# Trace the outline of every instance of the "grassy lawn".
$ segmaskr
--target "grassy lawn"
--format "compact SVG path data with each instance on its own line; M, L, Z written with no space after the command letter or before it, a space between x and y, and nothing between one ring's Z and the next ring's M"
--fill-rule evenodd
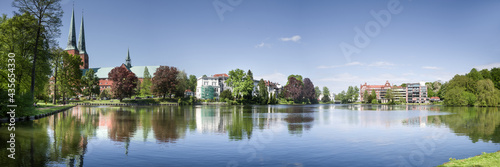
M76 105L66 105L64 106L55 106L43 108L36 108L34 113L31 114L31 116L37 115L39 114L43 114L53 112L61 109L68 108L75 106Z
M496 166L500 165L500 151L492 153L484 153L481 155L476 156L465 159L458 159L460 160L452 159L450 157L450 161L439 166L439 167L458 166Z

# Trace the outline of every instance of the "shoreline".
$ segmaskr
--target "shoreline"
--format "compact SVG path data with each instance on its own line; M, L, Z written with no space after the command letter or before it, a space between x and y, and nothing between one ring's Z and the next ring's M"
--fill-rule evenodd
M495 166L499 164L500 164L500 149L499 151L490 153L486 153L484 152L480 155L475 156L462 159L458 159L450 158L450 161L442 164L437 167L457 166Z
M21 117L14 117L15 121L16 122L23 121L27 121L34 120L49 116L60 112L65 111L76 106L77 105L66 105L68 106L63 106L53 107L42 110L41 109L41 113L37 113L36 115L25 116ZM0 118L0 123L6 123L13 122L9 120L13 119L8 117L6 118ZM54 111L52 111L52 109L57 109Z

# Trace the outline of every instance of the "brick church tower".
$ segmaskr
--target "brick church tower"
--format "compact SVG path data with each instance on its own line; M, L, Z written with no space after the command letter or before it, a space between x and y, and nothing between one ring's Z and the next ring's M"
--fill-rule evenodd
M79 55L82 60L83 63L84 64L80 66L80 69L88 69L89 67L89 60L88 55L86 51L85 40L84 28L84 24L83 15L82 16L81 26L80 31L78 44L77 48L76 34L74 18L74 10L73 8L72 14L68 39L68 43L66 48L65 51L70 54L73 55Z

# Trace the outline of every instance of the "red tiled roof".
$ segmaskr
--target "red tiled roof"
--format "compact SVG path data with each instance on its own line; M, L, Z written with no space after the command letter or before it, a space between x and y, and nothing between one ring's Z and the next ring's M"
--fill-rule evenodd
M189 89L188 89L186 90L184 91L186 92L193 92Z
M222 74L214 74L213 77L230 77L226 74L224 73Z
M440 98L438 97L432 97L429 99L440 100Z
M365 87L370 88L382 88L385 86L383 85L368 85Z

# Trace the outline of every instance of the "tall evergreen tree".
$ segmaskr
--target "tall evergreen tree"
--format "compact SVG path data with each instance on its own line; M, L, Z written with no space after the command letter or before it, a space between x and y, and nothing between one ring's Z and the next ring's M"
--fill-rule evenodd
M143 96L151 95L151 88L152 84L151 80L151 76L147 67L145 67L143 75L143 80L141 84L140 94Z

